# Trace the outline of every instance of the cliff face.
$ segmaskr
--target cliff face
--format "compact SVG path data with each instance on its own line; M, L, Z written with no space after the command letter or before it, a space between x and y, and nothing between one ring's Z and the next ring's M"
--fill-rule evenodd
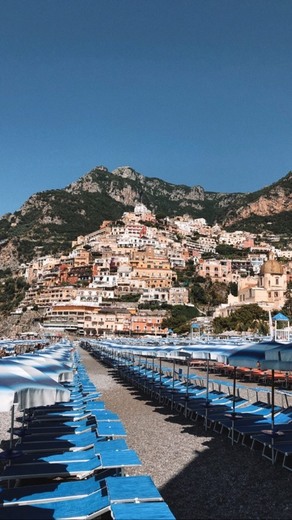
M244 204L240 203L227 213L226 217L222 223L226 226L239 225L249 220L254 217L260 217L259 223L263 220L267 219L272 226L271 230L275 232L279 231L279 219L283 219L283 231L280 228L280 232L285 231L285 224L287 233L291 233L292 198L292 172L289 172L286 176L276 183L257 192L245 196Z
M236 217L230 218L225 221L228 226L242 220L246 219L254 215L262 216L262 217L275 215L280 214L284 212L292 212L292 193L287 193L286 190L279 186L277 189L272 189L269 194L269 196L260 196L257 201L251 203L246 206L240 206L237 210Z
M274 184L254 193L224 193L206 192L202 186L178 185L142 175L129 166L120 167L111 172L104 166L98 166L63 189L45 191L32 195L17 212L3 216L0 220L0 269L28 261L40 251L44 254L67 250L77 236L95 231L104 220L118 220L124 212L132 210L137 202L142 202L155 213L168 216L188 214L194 218L205 218L210 225L217 223L228 229L243 229L260 233L268 225L271 232L292 234L292 176L291 172Z
M6 243L1 244L0 247L0 269L5 269L9 268L13 271L17 270L19 266L19 258L17 249L12 240L8 240L4 242Z
M16 338L19 334L27 332L33 332L40 333L41 329L41 312L31 311L27 310L26 312L18 315L2 316L0 313L0 337L5 337Z
M203 187L195 186L191 188L187 186L179 186L165 182L159 179L146 177L138 173L128 165L124 167L120 167L110 172L104 167L97 167L64 189L69 193L80 194L85 191L92 193L102 193L105 188L107 192L114 200L120 201L126 205L134 206L139 201L141 197L159 197L170 196L170 200L177 201L189 200L191 201L204 200L205 197Z

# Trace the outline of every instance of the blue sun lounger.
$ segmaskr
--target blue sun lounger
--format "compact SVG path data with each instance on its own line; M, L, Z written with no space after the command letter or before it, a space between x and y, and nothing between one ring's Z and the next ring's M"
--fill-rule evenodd
M95 420L99 422L102 421L120 421L120 419L117 413L111 412L113 411L105 409L97 410L99 409L94 409L92 410L91 411L92 415L95 419Z
M121 421L98 421L96 426L97 434L100 437L112 438L121 437L126 437L127 435L126 431Z
M267 430L271 429L272 424L271 411L267 416L261 417L255 415L248 419L242 418L235 422L234 429L238 435L242 437L242 444L245 444L246 439L252 435L262 433L263 430ZM279 430L282 425L292 425L292 407L285 409L281 409L275 414L274 419L274 426Z
M90 448L94 446L97 441L96 435L92 436L93 435L87 436L85 433L80 435L70 435L68 439L61 439L47 440L44 442L37 441L37 439L31 442L28 440L26 440L20 444L16 443L16 449L18 449L24 453L37 453L47 451L45 452L68 451L74 451L85 450Z
M105 409L104 404L100 404L92 406L86 406L86 408L78 410L66 410L62 412L60 411L50 411L49 406L46 413L38 413L34 414L27 419L28 428L34 426L43 426L43 422L47 425L56 423L73 422L78 423L81 421L93 421L97 419L99 414L101 418L106 418L110 420L119 420L119 417L115 413Z
M13 465L26 464L32 464L30 463L38 464L44 462L52 463L56 462L67 463L73 461L82 461L87 460L97 455L101 455L106 452L113 452L130 449L124 439L116 439L108 441L105 440L95 443L95 445L86 450L55 452L56 453L42 451L42 452L21 455L9 463Z
M88 432L92 431L96 431L96 422L93 417L86 420L86 419L79 421L67 421L59 423L55 421L51 422L45 422L40 425L29 425L29 427L18 428L14 429L14 434L20 437L24 437L28 439L30 435L45 435L52 434L52 435L60 433L65 434L76 433L76 434Z
M19 449L25 452L30 451L37 447L37 451L44 450L48 451L55 447L56 448L61 450L66 448L66 446L79 447L84 446L84 449L88 448L94 444L99 438L107 438L126 437L127 434L123 425L120 421L113 421L111 422L102 422L97 424L96 431L93 431L81 433L74 433L63 434L60 432L47 435L28 435L17 441L16 445L18 450Z
M50 502L55 502L59 500L71 500L86 497L96 492L101 491L106 489L106 480L104 475L95 474L87 479L67 481L65 480L52 482L44 484L28 485L7 489L3 489L0 494L0 508L9 508L12 506L27 505ZM112 477L121 479L128 478L126 477Z
M39 493L34 503L25 501L30 499L29 494L32 490L32 495L36 497L31 487L26 489L20 498L12 502L4 500L5 506L0 509L0 520L39 520L40 518L49 520L90 520L98 517L109 511L116 520L139 518L153 520L174 520L174 517L159 493L150 477L146 476L138 476L136 477L113 477L111 483L108 478L100 482L94 482L97 490L85 496L78 494L78 484L83 484L84 491L88 481L80 482L61 483L58 487L64 489L65 484L72 484L72 488L67 487L66 491L68 495L59 496L58 500L47 501L47 491ZM130 506L134 504L144 506L138 509ZM132 516L138 512L140 516ZM152 516L148 515L152 509ZM16 493L22 492L20 488ZM7 493L7 497L13 493Z
M47 435L56 432L79 433L96 429L97 421L120 421L118 414L106 409L93 409L90 416L87 417L78 421L70 420L59 421L53 420L40 420L30 421L26 427L21 428L17 428L13 431L20 436L25 436L34 434Z
M175 406L178 411L182 411L184 410L186 414L189 407L189 415L191 412L192 402L196 407L196 403L199 407L200 401L206 404L207 393L206 388L202 387L204 389L200 390L193 389L183 392L185 393L177 394L174 398ZM213 390L208 392L208 400L211 401L221 398L226 398L227 394L218 390Z
M110 503L107 495L105 495L99 490L89 496L83 497L76 500L73 499L59 500L55 502L49 502L26 505L16 505L5 507L0 509L0 519L7 520L64 520L81 520L97 518L110 510Z
M0 476L0 481L20 480L27 479L33 479L37 480L45 478L77 478L79 479L86 478L98 471L113 469L115 474L122 474L125 467L141 466L141 462L135 451L130 449L126 450L105 452L101 455L97 455L85 461L70 462L66 463L37 463L13 465L7 465Z
M214 396L213 401L212 399L208 400L207 410L208 422L209 427L212 413L216 412L216 414L230 411L232 412L234 400L235 402L235 407L238 408L243 406L247 404L247 400L243 398L237 396L233 397L233 396L228 394L224 396ZM207 400L193 398L189 401L187 405L187 409L188 415L191 419L196 421L199 417L204 418L206 417L206 408Z
M141 476L113 477L109 477L105 478L107 491L111 504L115 503L131 501L140 501L138 502L147 501L145 502L163 501L163 499L150 476L143 475Z
M93 437L96 431L97 437L108 437L112 438L117 437L125 437L127 434L125 428L120 420L110 420L104 421L96 421L95 432L89 432L81 433L78 435L85 436L89 436L92 435ZM51 440L54 438L58 439L59 438L72 437L72 435L53 434L51 435L47 435L46 437L42 436L37 441L45 442L47 438L47 440ZM77 435L74 431L73 435ZM31 438L34 436L30 436Z
M93 409L104 409L105 405L104 401L96 398L95 400L90 400L83 397L77 397L73 398L71 393L70 400L66 402L62 403L57 403L53 405L47 406L38 407L29 409L26 413L25 416L28 420L32 420L39 417L55 414L53 415L63 415L76 414Z
M36 422L40 423L43 421L60 421L64 420L77 421L87 418L91 416L91 411L86 409L82 410L67 410L55 412L49 410L45 413L36 413L31 416L27 418L28 421L36 423Z
M76 499L88 496L95 492L100 491L107 494L111 503L115 503L138 500L141 501L163 501L162 497L159 492L150 476L145 476L107 477L95 475L86 479L79 481L62 481L53 483L31 486L23 486L16 488L3 490L0 494L0 507L9 507L15 505L23 505L50 502L54 502L58 500L65 500Z
M38 407L32 410L30 414L36 416L41 415L45 415L49 412L58 412L62 413L65 411L79 410L91 407L100 408L104 408L105 406L104 402L96 400L97 401L89 401L84 399L84 397L80 397L72 398L71 394L71 398L68 402L58 403L54 405Z
M284 428L279 430L274 431L270 430L255 434L250 435L252 443L251 445L251 449L254 449L256 445L262 445L262 456L270 460L275 461L278 453L284 454L284 457L292 454L292 429L288 430ZM290 467L288 469L292 470Z
M225 413L220 416L214 416L213 419L215 425L214 429L219 433L222 433L223 429L227 429L230 437L230 432L234 425L232 421L236 422L242 420L257 420L264 419L271 416L271 406L267 403L261 401L257 401L257 402L246 405L235 410L235 414L234 418L231 410ZM275 410L280 412L280 407L276 407Z
M151 503L140 502L138 503L131 503L123 504L125 503L112 504L111 509L111 513L113 520L135 520L139 519L144 520L175 520L174 516L165 502L155 502Z
M16 444L16 448L20 450L23 454L31 454L35 453L39 454L51 452L52 453L68 451L72 452L77 451L81 451L86 450L95 446L98 448L98 443L103 443L103 444L112 442L112 440L121 440L119 439L112 439L109 437L97 437L95 434L91 435L80 434L82 435L71 435L67 438L48 440L45 442L41 442L36 438L32 443L27 439L23 442L19 444Z
M78 439L82 439L83 441L92 440L96 440L97 438L96 431L85 432L78 434L73 431L68 433L56 432L47 433L47 435L43 435L33 434L25 436L20 440L16 441L19 448L23 446L28 443L32 443L34 442L40 444L43 448L47 442L51 442L55 441L56 442L64 440L65 441L74 441Z

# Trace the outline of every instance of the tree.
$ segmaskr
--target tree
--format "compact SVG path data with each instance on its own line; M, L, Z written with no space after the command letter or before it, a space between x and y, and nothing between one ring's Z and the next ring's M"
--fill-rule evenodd
M207 302L204 289L202 285L198 283L195 283L192 287L190 291L190 294L191 300L194 304L198 303L199 304L206 304Z
M228 258L246 258L249 251L250 250L244 249L239 249L232 246L228 244L220 244L216 246L216 251L221 257Z
M228 289L230 293L231 294L236 297L237 295L238 297L238 284L235 282L230 282L228 285Z
M251 332L256 332L256 331L260 334L264 332L265 335L268 331L268 313L256 304L251 304L249 305L243 305L237 309L227 317L218 317L213 320L213 328L215 333L221 333L225 331L230 331L234 330L242 332L253 331Z
M282 308L282 312L286 315L291 319L292 317L292 283L290 280L287 285L287 290L285 294L286 300L284 307Z
M20 277L12 278L14 277L7 277L0 287L0 312L7 314L17 307L23 299L25 295L25 291L30 287L27 283L24 278Z
M176 333L180 334L182 333L189 332L192 319L199 316L200 312L196 308L183 305L177 305L170 308L170 315L162 321L162 328L167 328L171 329Z

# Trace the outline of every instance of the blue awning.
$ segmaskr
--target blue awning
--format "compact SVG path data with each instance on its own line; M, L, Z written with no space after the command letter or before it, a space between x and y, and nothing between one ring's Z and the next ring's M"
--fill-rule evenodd
M272 319L274 321L289 321L288 317L281 313L279 313L275 315Z

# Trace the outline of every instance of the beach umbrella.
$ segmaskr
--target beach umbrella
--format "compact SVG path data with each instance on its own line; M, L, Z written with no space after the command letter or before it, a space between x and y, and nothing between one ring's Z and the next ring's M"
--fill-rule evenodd
M274 368L275 370L292 371L292 343L287 344L279 344L272 349L265 352L265 359L264 363L267 368Z
M37 351L32 354L30 354L36 358L38 357L43 358L48 358L53 359L62 363L64 363L72 368L73 367L75 367L74 350L74 349L63 348L58 347L54 346L56 347L51 347L47 349L44 349L40 351Z
M205 410L205 429L207 429L208 412L209 400L209 379L210 367L210 363L211 355L210 348L208 345L204 350L201 345L197 346L185 347L182 352L189 353L193 359L197 359L206 360L206 387Z
M271 404L272 408L271 413L271 428L272 442L273 444L274 426L275 396L274 373L276 365L268 361L267 360L267 356L271 355L272 351L280 346L280 344L274 341L269 341L265 342L261 342L252 344L251 345L231 354L228 359L229 364L234 367L234 382L236 378L236 367L257 368L264 370L271 368L272 379L271 388ZM233 435L234 433L234 422L236 418L235 412L235 408L233 408L232 419L232 444L234 439ZM273 448L272 450L272 462L274 462Z
M51 405L57 402L68 402L70 399L70 391L65 389L64 387L45 374L33 367L18 365L3 358L0 362L0 412L11 412L11 428L9 449L7 453L4 453L4 457L11 458L12 450L14 417L15 409L24 410L34 407Z
M179 348L173 345L161 345L163 346L158 346L153 348L152 351L152 355L159 359L159 397L161 400L162 380L162 359L167 358L172 359L173 361L173 375L172 373L173 381L173 386L172 393L174 390L174 386L175 366L175 362L174 360L177 356L177 352ZM173 399L172 401L172 407L173 405Z
M182 348L181 352L190 355L194 359L206 360L206 388L205 411L205 429L207 429L208 416L209 398L209 390L210 368L210 360L226 363L230 354L238 351L244 347L240 345L236 346L233 344L222 344L214 342L213 344L207 344L204 346L201 344L187 346ZM188 380L187 382L187 390L188 388Z
M286 383L288 386L288 372L292 370L292 343L280 345L266 352L265 355L264 365L265 369L277 370L286 372L287 380L286 378Z
M29 366L37 368L39 370L56 381L61 382L69 382L73 380L74 373L73 368L64 363L53 358L39 355L29 354L24 354L9 359L12 363L19 364L23 366Z
M0 412L10 411L13 405L22 410L39 406L44 406L53 404L60 401L70 401L70 391L65 389L62 385L55 381L53 379L34 367L14 363L12 360L2 359L0 362Z
M230 365L242 367L253 368L263 364L269 351L271 351L277 347L282 346L280 343L273 341L266 341L264 342L253 343L249 345L235 351L231 353L228 357L228 361Z

